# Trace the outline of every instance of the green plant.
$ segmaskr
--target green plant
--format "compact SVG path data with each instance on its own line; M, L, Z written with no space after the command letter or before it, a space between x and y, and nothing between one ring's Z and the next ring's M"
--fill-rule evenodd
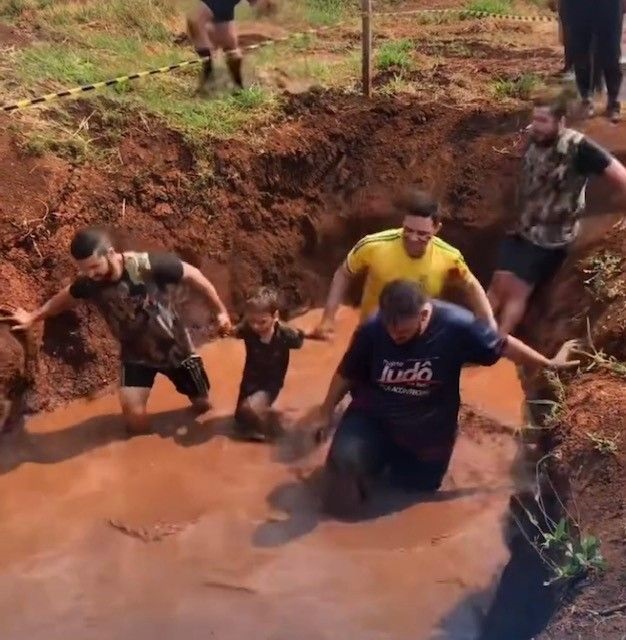
M533 74L524 74L513 79L497 79L493 84L493 91L496 97L501 98L516 98L526 100L530 98L533 92L541 83L540 78Z
M380 47L376 54L376 66L379 70L384 71L393 68L408 69L411 65L411 53L415 47L410 39L400 39L386 42Z
M539 523L537 515L518 498L518 502L535 532L534 536L514 514L515 521L523 535L552 573L552 577L544 582L546 586L561 580L567 581L580 578L591 572L605 570L606 562L601 552L600 543L597 537L582 532L579 520L570 514L558 494L549 476L540 466L548 459L555 457L554 453L538 460L535 469L534 508L541 517L543 524ZM550 517L543 502L543 491L540 476L549 482L550 489L560 504L564 515L557 522Z
M612 300L624 292L623 280L619 277L622 271L623 257L607 250L604 250L592 256L583 266L583 273L589 277L584 282L585 286L597 300Z
M471 0L465 4L466 11L477 13L487 13L491 14L504 15L511 12L512 7L512 0Z
M593 341L589 319L587 317L587 342L591 350L589 353L583 350L579 351L580 355L587 357L590 361L586 368L587 372L598 369L606 371L616 376L626 378L626 363L620 361L612 355L607 355L602 349L598 350Z
M586 436L590 439L594 446L595 450L604 455L616 455L618 452L619 435L613 438L606 437L594 432L587 432Z

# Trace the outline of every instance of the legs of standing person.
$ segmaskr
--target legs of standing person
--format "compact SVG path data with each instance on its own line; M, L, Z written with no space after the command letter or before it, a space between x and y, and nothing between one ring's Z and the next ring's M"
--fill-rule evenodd
M147 405L150 393L158 370L140 364L122 363L122 369L119 396L122 411L128 433L134 434L147 433L150 429L147 413Z
M226 58L226 62L232 79L235 85L239 88L243 88L242 65L242 55L238 43L238 38L236 25L233 19L229 21L216 23L214 27L214 37L216 44L224 51Z
M595 17L592 3L580 2L576 0L565 0L567 4L567 12L569 27L569 33L571 53L573 60L577 86L587 116L593 115L593 108L591 99L592 87L592 67L591 50L594 33Z
M387 464L387 454L389 447L389 438L371 413L350 407L342 417L332 441L325 465L325 483L324 508L331 514L342 517L351 515L366 499L372 480L384 470Z
M214 16L208 5L200 0L187 16L187 25L188 33L196 52L199 57L207 58L202 64L198 90L201 92L206 90L213 78L213 70L210 33L212 32Z
M573 67L573 59L572 55L567 14L566 0L560 0L558 4L559 20L558 26L559 30L559 40L563 46L564 52L564 62L563 73L567 73L571 71Z
M522 320L524 316L528 302L534 287L518 277L514 273L507 271L495 271L489 290L488 296L492 304L497 304L497 312L494 306L494 311L500 332L505 335L513 333Z
M598 63L604 74L607 92L607 115L613 120L618 120L620 111L619 94L622 80L621 57L621 42L623 17L622 0L601 0L594 4L597 12Z

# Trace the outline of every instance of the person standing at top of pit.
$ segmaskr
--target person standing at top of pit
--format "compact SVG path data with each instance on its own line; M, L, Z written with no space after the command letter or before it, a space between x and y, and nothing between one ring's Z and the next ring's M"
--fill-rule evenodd
M4 320L14 323L13 330L27 330L33 325L72 307L80 300L93 302L120 343L121 369L120 400L128 431L136 433L145 432L149 428L146 411L150 391L157 374L165 375L172 381L178 392L187 396L196 412L203 413L211 408L208 397L210 385L202 361L195 351L189 335L176 308L174 296L179 284L187 283L196 289L215 308L220 329L225 333L232 329L229 316L214 287L198 269L182 261L174 254L162 252L147 253L129 252L120 253L115 250L107 233L99 229L89 228L76 232L69 249L81 274L76 280L51 298L37 310L30 312L23 309L13 309Z
M430 195L414 187L407 187L393 201L394 210L403 216L403 228L392 229L366 236L355 245L334 275L321 322L312 332L312 336L321 339L328 338L333 332L336 313L352 280L360 274L367 273L361 303L361 321L365 321L377 308L380 294L386 284L401 277L417 282L428 297L439 297L447 290L454 289L461 290L474 314L495 328L495 320L485 291L475 276L471 273L459 251L436 236L442 226L437 202Z
M530 141L524 155L518 195L519 220L515 231L506 237L501 246L498 264L488 292L488 296L502 332L506 334L513 332L523 317L529 297L535 288L550 279L565 259L568 248L578 236L580 219L585 207L585 188L590 175L603 175L626 195L626 168L615 158L581 133L565 127L565 107L561 100L538 99L535 103L530 131Z
M239 48L237 31L235 23L235 9L241 0L198 0L194 9L189 12L187 16L188 33L198 55L206 59L202 64L199 81L198 94L204 94L208 92L214 77L212 54L212 45L224 51L228 68L233 81L239 89L243 88L242 63L242 55ZM272 13L275 9L274 3L270 0L248 0L249 4L256 8L260 15Z
M594 77L592 65L597 65L604 75L607 94L606 116L616 124L620 119L620 108L619 93L622 80L621 57L621 46L624 0L562 0L564 13L567 17L567 36L575 71L576 81L585 116L592 117L595 113L592 98L594 87ZM594 55L589 55L593 47Z

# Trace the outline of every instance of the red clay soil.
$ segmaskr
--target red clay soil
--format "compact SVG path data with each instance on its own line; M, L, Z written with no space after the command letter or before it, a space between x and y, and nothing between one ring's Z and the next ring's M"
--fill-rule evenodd
M408 100L378 98L368 103L353 95L311 93L295 97L286 106L279 134L267 138L261 150L242 140L216 143L212 151L213 177L199 178L193 156L179 136L151 123L130 122L119 146L118 162L107 169L70 165L54 159L35 159L22 154L7 134L0 136L2 163L0 234L2 289L0 303L33 307L71 280L74 270L66 250L73 232L81 226L96 223L112 227L124 240L123 246L168 248L199 264L214 281L230 305L236 310L247 292L262 282L280 287L289 309L320 303L332 271L352 243L364 233L391 224L385 190L401 183L416 182L438 193L450 218L447 228L448 238L458 243L482 276L492 266L484 261L485 248L493 243L514 171L515 159L493 150L511 146L522 121L515 112L464 112L440 107L421 107ZM36 389L30 401L32 408L47 407L72 397L89 395L116 380L115 347L100 319L83 308L47 322L42 335ZM204 337L210 332L205 311L191 307L190 320ZM107 127L92 118L89 127L96 138ZM461 232L467 228L477 231L468 243ZM366 195L373 190L381 196L372 200ZM82 107L76 104L76 117L80 119Z

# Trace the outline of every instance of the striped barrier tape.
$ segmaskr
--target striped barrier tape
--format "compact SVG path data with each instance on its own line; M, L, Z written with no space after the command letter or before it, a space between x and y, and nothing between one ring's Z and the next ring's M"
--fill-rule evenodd
M202 63L207 57L198 57L193 59L162 67L155 68L98 82L92 83L29 99L23 99L0 107L1 112L9 113L41 104L120 84L146 77L170 72ZM557 18L537 14L524 16L518 15L507 15L478 11L459 9L420 9L416 10L393 12L374 12L372 16L411 15L456 15L461 18L494 19L513 21L540 22L555 22ZM270 45L283 43L293 38L319 34L327 30L341 26L341 23L307 30L268 40L241 48L245 51L251 51Z
M507 21L536 22L557 22L558 18L554 16L539 14L520 15L504 14L463 9L417 9L413 10L392 12L374 12L372 16L433 15L456 15L461 18L492 19Z
M209 57L198 57L193 59L166 66L151 69L102 81L92 83L29 99L25 99L2 106L0 110L6 113L12 112L40 104L55 101L66 97L73 96L103 88L121 84L146 77L166 73L183 68L198 65ZM270 45L282 43L294 38L318 34L326 30L336 27L338 25L332 25L290 34L286 36L265 40L258 43L242 47L241 50L246 51L256 50Z

